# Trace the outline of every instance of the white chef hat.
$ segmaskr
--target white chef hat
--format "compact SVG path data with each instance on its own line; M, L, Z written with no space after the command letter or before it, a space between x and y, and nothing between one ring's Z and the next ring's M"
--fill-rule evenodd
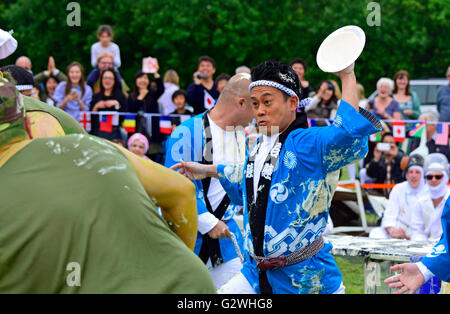
M5 30L0 29L0 59L4 59L11 55L16 49L18 45L17 41L16 40L12 35L12 31L8 32L4 31Z
M447 159L445 155L441 153L433 153L428 155L425 159L425 166L424 164L425 175L426 175L434 171L437 171L445 173L448 175L449 171L449 164Z

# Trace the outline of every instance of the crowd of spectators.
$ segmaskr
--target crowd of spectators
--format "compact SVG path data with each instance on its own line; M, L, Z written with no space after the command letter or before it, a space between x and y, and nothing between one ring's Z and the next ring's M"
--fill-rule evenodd
M98 41L91 46L91 69L88 73L79 62L71 62L64 71L57 68L53 57L49 57L46 69L33 76L31 60L25 56L17 58L15 66L2 67L14 71L25 71L31 75L20 74L24 78L18 87L22 93L64 110L78 120L82 111L98 112L111 111L136 113L136 139L129 141L134 134L125 133L121 127L122 115L110 131L102 129L100 121L103 117L99 114L91 116L92 125L90 133L120 143L129 143L131 149L158 162L163 163L165 134L161 133L159 127L160 117L154 116L149 122L141 117L143 113L171 115L172 129L176 128L183 120L181 116L191 116L212 108L231 75L225 72L216 76L216 62L211 56L201 56L192 77L192 82L185 87L181 86L177 70L169 69L161 76L158 61L154 65L154 71L150 73L140 70L136 73L130 89L119 70L122 64L119 45L113 42L113 30L107 25L100 25L97 34ZM384 121L380 139L369 141L369 152L364 160L359 161L359 173L351 165L351 177L360 179L361 183L372 183L385 184L384 188L370 191L395 201L388 206L381 231L374 232L374 236L428 239L432 236L414 236L414 230L419 228L411 209L422 201L429 210L420 214L429 218L443 205L442 199L438 202L427 192L428 199L419 201L421 195L418 191L432 191L435 186L446 186L439 191L439 197L445 197L448 178L448 161L450 157L449 145L436 144L437 122L450 122L450 85L441 86L437 95L437 113L421 111L421 104L418 95L410 89L410 74L405 70L399 70L392 79L385 77L379 79L374 93L366 98L364 86L358 84L360 106L368 110ZM339 84L332 80L323 80L315 86L306 79L307 63L301 58L295 58L289 63L300 79L302 99L309 97L311 101L305 109L309 119L316 119L315 126L328 125L327 119L333 120L340 102L341 94ZM419 137L404 136L404 140L399 142L394 133L393 121L425 120L424 136ZM440 155L433 163L421 162L420 157ZM236 73L250 73L250 68L244 65L235 68ZM404 133L408 133L415 126L411 123L406 123ZM450 83L450 66L445 74ZM421 153L420 148L426 149L426 154ZM422 226L422 231L430 226ZM148 129L144 124L150 124Z

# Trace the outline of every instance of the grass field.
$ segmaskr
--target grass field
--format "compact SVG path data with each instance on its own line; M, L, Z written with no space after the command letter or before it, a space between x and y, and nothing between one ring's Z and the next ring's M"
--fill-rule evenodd
M343 282L346 289L346 294L364 294L364 269L363 263L353 263L349 262L343 258L335 255L336 262L343 276Z
M359 263L352 263L345 259L336 255L335 258L336 262L343 276L343 282L346 289L346 294L364 294L364 267L363 262ZM366 213L366 218L369 225L373 225L376 223L377 219L376 215L372 213ZM349 180L348 167L343 167L341 175L340 180ZM359 167L360 166L356 165L357 174L359 171Z

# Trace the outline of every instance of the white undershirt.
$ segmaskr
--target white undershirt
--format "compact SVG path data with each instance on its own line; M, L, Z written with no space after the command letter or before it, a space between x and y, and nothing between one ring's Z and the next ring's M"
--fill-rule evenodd
M221 128L208 116L212 138L213 164L232 164L243 163L245 158L245 142L239 145L238 138L245 138L237 136L236 131L228 131ZM207 196L211 205L213 211L215 211L222 200L226 193L217 178L211 178L209 189L207 192ZM198 228L200 233L204 234L210 231L218 223L218 219L212 214L210 212L199 215L198 220Z
M254 183L253 190L254 188L254 200L256 201L258 185L261 172L266 159L268 155L274 144L278 142L277 140L280 133L277 133L270 136L262 135L262 142L257 153L255 157L253 177Z

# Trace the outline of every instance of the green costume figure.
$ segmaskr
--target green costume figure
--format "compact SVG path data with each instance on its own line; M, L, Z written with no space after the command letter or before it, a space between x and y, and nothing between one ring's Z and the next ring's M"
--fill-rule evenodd
M97 137L81 134L32 139L30 135L29 118L25 113L22 96L18 94L13 85L0 79L0 215L0 293L214 293L215 289L207 268L193 252L197 227L195 188L191 182L175 172L133 154ZM161 208L164 218L158 214L157 205Z
M78 121L77 121L71 116L67 113L59 108L53 107L45 103L31 97L26 96L22 96L23 98L25 109L28 115L32 113L44 113L56 119L61 126L65 134L87 134ZM29 122L33 122L33 120Z

